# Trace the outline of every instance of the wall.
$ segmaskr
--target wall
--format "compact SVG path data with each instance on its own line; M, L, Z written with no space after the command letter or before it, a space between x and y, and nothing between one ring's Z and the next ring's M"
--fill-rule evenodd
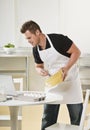
M15 42L15 25L14 27L15 23L14 10L14 0L0 0L0 47L7 43L8 42Z
M41 26L43 31L46 33L53 32L51 31L57 32L58 30L58 4L58 0L44 0L46 1L38 0L39 1L33 0L6 0L1 0L0 3L0 14L1 18L0 29L1 30L3 31L0 31L0 35L2 38L1 40L0 38L1 47L4 43L9 42L14 42L16 46L30 46L27 42L23 36L20 32L21 25L26 21L31 19L37 21Z
M90 24L89 26L90 20L90 16L89 14L90 10L89 6L90 4L90 0L67 0L69 1L63 0L43 0L45 1L40 0L36 1L37 0L6 0L0 0L0 31L0 46L8 42L14 42L16 46L26 46L30 47L30 46L27 42L23 36L20 32L21 25L26 21L32 19L38 22L45 33L56 32L62 33L69 36L74 42L78 45L82 52L89 53L90 51L89 43L90 41L90 36L89 38L90 30Z
M90 6L90 0L66 0L68 1L64 0L60 0L60 4L59 13L60 11L59 20L59 28L60 32L65 34L72 38L73 41L77 44L80 49L81 49L82 53L89 53L90 51L90 35L89 37L90 31L90 14L89 16L90 9L89 4Z

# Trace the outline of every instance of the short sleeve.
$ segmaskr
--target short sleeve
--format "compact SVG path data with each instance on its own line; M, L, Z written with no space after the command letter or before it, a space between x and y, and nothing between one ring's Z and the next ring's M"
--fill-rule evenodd
M70 53L69 55L67 52L73 43L73 41L69 38L68 37L61 34L52 34L48 36L50 37L50 38L53 44L53 45L55 48L59 53L64 55L70 57Z
M43 62L40 57L38 52L37 47L33 47L33 54L35 63L40 64L44 63Z

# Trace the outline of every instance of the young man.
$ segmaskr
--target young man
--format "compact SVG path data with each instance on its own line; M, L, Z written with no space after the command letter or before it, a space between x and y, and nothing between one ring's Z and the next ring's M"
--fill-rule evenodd
M52 75L62 69L63 75L63 83L58 85L57 87L57 91L63 96L63 100L62 102L66 104L67 101L67 107L69 112L71 124L79 125L82 112L83 105L82 104L83 99L82 96L82 91L80 81L78 74L78 69L76 63L80 55L80 51L78 47L75 45L73 41L66 36L65 36L61 34L57 34L53 33L54 34L49 34L45 35L42 31L39 25L35 22L31 20L32 21L28 21L23 24L21 29L21 33L23 33L28 41L33 47L33 54L35 61L35 67L38 73L43 76ZM44 105L44 111L42 121L42 130L45 130L45 128L57 122L58 113L60 105L61 102L57 102L56 104L48 104ZM69 88L65 91L58 91L61 86L60 85L67 87ZM46 69L44 65L48 65Z

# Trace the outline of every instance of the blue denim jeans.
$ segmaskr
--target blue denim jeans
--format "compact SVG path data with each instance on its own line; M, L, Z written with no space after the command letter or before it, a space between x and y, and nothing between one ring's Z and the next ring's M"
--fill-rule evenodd
M56 105L52 104L45 104L44 107L44 111L43 115L42 122L41 130L45 130L45 128L51 125L52 125L57 122L58 114L60 106L60 104L54 104ZM83 106L83 104L81 103L79 104L67 104L67 106L70 118L71 124L78 125L79 125L81 117Z

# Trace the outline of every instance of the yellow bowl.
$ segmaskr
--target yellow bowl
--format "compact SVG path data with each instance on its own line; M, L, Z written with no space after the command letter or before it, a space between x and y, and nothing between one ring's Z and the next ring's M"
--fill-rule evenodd
M48 78L45 83L47 85L45 86L52 87L62 82L63 80L63 73L61 69L60 71L59 71L53 75Z

